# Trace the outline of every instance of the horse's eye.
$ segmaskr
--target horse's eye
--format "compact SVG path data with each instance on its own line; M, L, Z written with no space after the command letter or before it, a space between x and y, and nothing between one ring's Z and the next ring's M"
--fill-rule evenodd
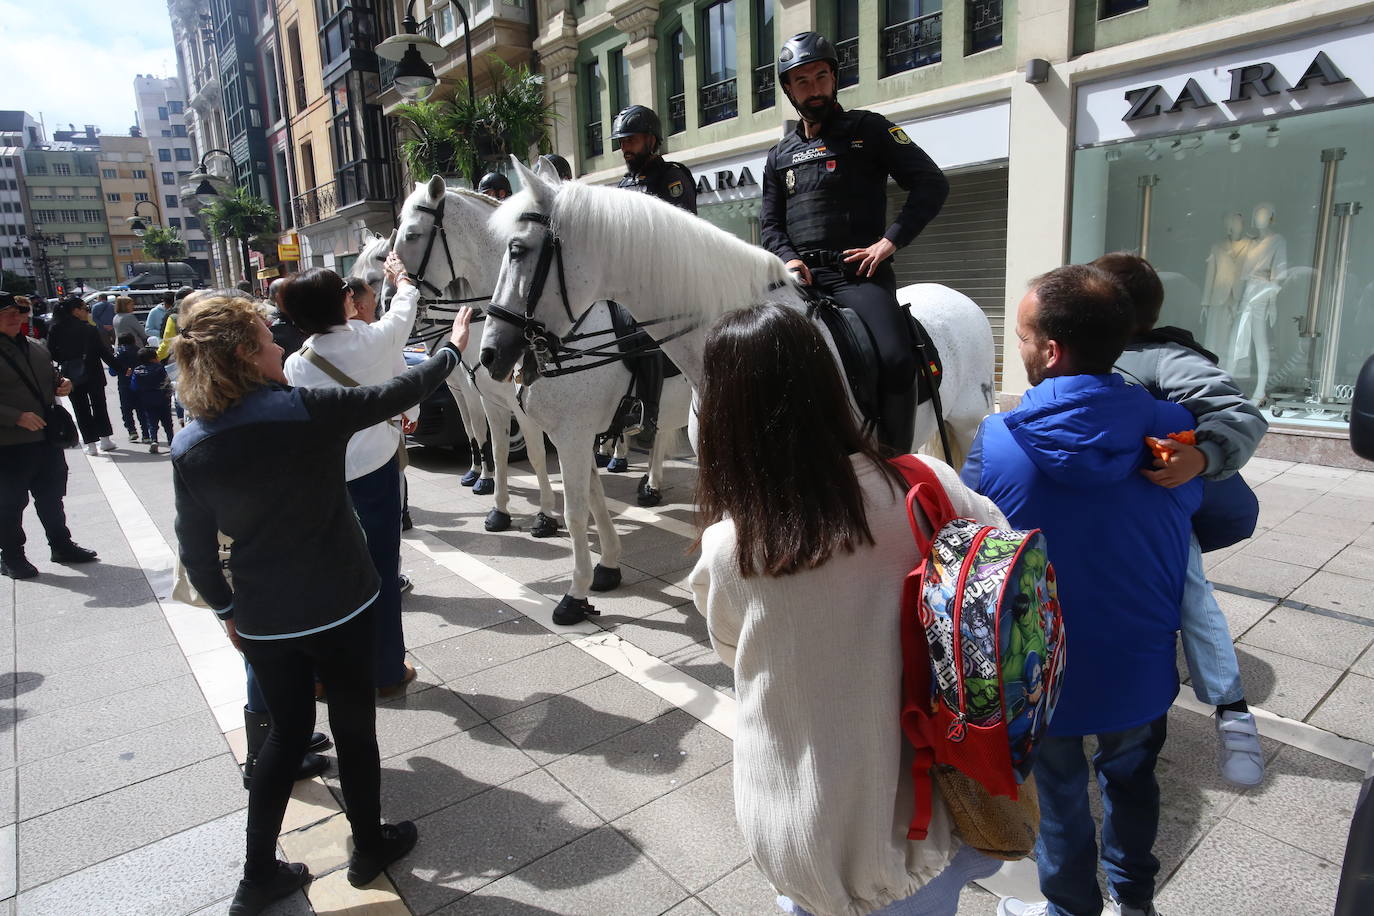
M525 247L520 241L512 241L509 245L509 255L511 260L518 260L526 251Z
M419 238L420 234L418 231L408 231L405 236L405 241L413 241Z

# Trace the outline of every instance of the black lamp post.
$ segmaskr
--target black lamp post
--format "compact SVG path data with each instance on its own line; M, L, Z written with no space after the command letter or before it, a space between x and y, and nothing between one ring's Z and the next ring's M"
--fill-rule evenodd
M136 203L134 207L134 215L126 220L131 230L136 237L142 238L149 227L148 223L139 216L139 208L146 204L153 206L157 215L157 221L152 225L162 225L161 209L153 200L143 200ZM165 284L168 289L172 288L168 258L160 258L164 267Z
M216 185L216 181L224 181L208 171L207 161L212 154L221 154L228 160L234 187L239 185L239 175L237 165L232 155L225 149L213 148L203 153L196 170L187 175L187 183L180 188L180 196L199 211L205 208L216 198L222 196L222 190ZM232 268L225 253L224 271L226 278L232 278ZM245 258L244 271L246 277L248 267Z

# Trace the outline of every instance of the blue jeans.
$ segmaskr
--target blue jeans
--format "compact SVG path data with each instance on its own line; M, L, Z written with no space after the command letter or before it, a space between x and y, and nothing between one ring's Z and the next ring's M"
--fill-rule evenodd
M1152 851L1159 823L1160 795L1154 771L1167 734L1167 715L1141 726L1123 731L1097 735L1098 751L1092 756L1104 807L1101 859L1113 897L1124 904L1144 908L1153 898L1159 864ZM1087 788L1088 766L1081 737L1046 737L1041 744L1034 767L1041 811L1041 829L1035 850L1041 890L1049 901L1049 916L1099 916L1103 907L1097 880L1098 850Z
M1194 690L1199 701L1216 707L1243 699L1244 695L1234 646L1227 621L1215 598L1212 587L1206 576L1197 537L1192 537L1190 545L1189 559L1181 608L1182 642Z
M401 615L401 597L399 585L399 556L401 537L401 520L400 475L398 461L394 456L383 467L347 483L355 511L363 529L371 558L381 580L378 598L372 605L372 616L376 624L374 676L377 687L387 687L400 683L404 676L405 648Z
M258 683L251 664L245 658L244 663L246 674L246 698L245 709L252 713L265 715L268 711L266 700Z

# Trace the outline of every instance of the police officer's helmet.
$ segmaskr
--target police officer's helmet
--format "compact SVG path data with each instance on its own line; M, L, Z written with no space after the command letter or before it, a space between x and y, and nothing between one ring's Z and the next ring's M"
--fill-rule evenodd
M505 191L507 194L512 193L512 187L507 177L503 174L496 172L489 172L480 179L477 189L479 192L486 193L492 191Z
M567 160L559 154L553 153L544 154L540 157L547 162L554 168L560 179L565 180L570 180L573 178L571 167Z
M662 131L660 119L652 109L641 105L631 105L622 110L615 118L612 125L611 140L618 140L640 133L652 134L657 140L662 141Z
M784 43L777 58L777 75L780 81L786 84L785 74L798 67L818 61L828 61L837 72L838 68L838 54L833 44L823 36L815 32L804 32L793 36Z

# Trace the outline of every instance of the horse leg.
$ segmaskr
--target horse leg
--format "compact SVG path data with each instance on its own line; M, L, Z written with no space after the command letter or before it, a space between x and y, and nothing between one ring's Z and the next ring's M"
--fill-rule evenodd
M470 383L464 373L455 372L448 378L447 382L457 407L464 430L467 435L470 452L470 468L459 480L463 486L471 487L480 477L481 448L474 434L471 406L468 399Z
M592 469L589 491L591 509L598 531L601 559L596 566L590 587L594 591L609 591L619 586L622 578L619 562L622 550L621 540L607 506L602 479Z
M535 472L540 492L540 509L529 532L534 538L546 538L556 534L560 526L556 513L556 498L549 477L543 429L527 414L517 411L515 415L525 439L528 459Z
M597 613L586 599L593 580L593 573L588 531L590 493L595 472L593 458L584 440L565 442L556 441L563 473L565 518L573 550L574 564L573 576L568 590L555 608L553 622L560 625L574 625Z
M676 438L676 429L658 428L650 453L648 472L639 483L637 491L637 504L642 507L653 507L662 503L663 466L671 444Z
M622 473L628 470L629 465L628 458L628 437L623 435L615 441L614 452L607 465L607 470L613 473Z
M510 410L495 398L483 398L483 409L490 434L490 450L494 465L495 477L495 504L486 517L483 527L489 532L505 531L510 528L508 481ZM498 430L507 431L504 436ZM474 493L479 492L474 486Z

